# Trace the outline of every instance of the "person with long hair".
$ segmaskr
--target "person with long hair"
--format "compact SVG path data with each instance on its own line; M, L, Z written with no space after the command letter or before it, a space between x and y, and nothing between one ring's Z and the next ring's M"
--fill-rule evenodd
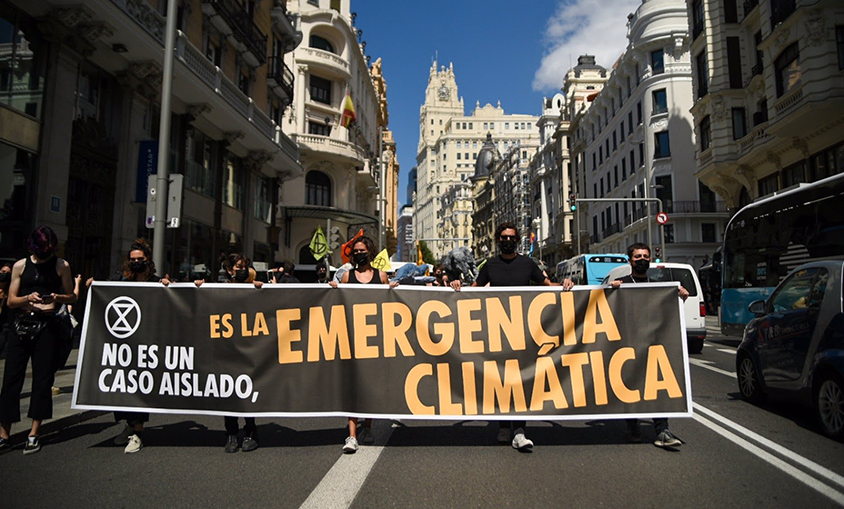
M360 236L352 246L352 261L354 268L346 272L342 276L339 284L387 284L391 289L399 285L398 281L389 281L387 273L371 267L371 263L376 254L375 243L368 237ZM343 453L352 454L358 450L357 429L357 417L348 417L349 435L346 439L343 448ZM369 444L375 441L371 431L371 419L366 419L361 430L361 442ZM331 280L328 284L334 288L338 288L338 282Z
M25 455L39 452L41 448L39 434L42 421L52 417L52 389L55 373L55 357L62 332L56 314L61 304L72 304L76 301L70 266L64 259L56 256L59 245L55 232L49 226L41 226L31 234L29 242L29 256L16 262L12 269L8 299L9 308L15 310L13 334L9 341L2 387L0 394L0 449L10 446L9 442L12 423L20 421L20 399L28 362L32 361L32 385L29 410L27 415L33 422L23 451Z
M147 282L152 283L159 282L167 287L170 282L168 278L156 275L156 267L152 259L152 248L145 239L139 238L132 243L129 249L127 258L123 263L121 270L112 280L126 282ZM143 448L142 436L145 424L149 419L149 412L114 411L115 422L126 421L123 429L113 440L115 444L124 446L124 454L136 453ZM89 288L94 278L89 278L85 283Z
M254 417L245 417L243 430L244 434L242 444L238 444L238 436L240 431L238 417L226 415L224 421L227 437L224 449L226 453L236 453L239 447L243 452L250 452L258 449L258 436L256 422ZM258 273L251 266L252 262L247 256L238 253L229 255L224 262L222 266L228 277L228 283L251 283L257 288L261 288L263 283L255 279ZM205 281L201 279L195 281L195 285L200 288Z

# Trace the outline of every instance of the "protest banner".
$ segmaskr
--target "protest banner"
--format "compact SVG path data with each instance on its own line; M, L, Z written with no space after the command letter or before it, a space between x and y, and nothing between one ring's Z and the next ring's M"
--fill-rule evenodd
M565 419L690 416L692 399L682 311L676 283L637 285L616 289L592 286L563 293L560 287L464 288L460 293L450 289L348 285L336 289L317 285L266 285L259 290L248 284L170 284L95 282L89 293L73 398L73 408L255 416L349 416L440 419Z

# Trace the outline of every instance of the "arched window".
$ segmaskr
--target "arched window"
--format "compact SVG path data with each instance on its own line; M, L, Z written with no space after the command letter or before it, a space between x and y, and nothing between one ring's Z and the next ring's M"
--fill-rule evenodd
M310 47L327 51L332 53L336 53L335 49L331 42L324 38L317 35L310 35Z
M329 177L323 172L313 170L309 172L306 177L306 204L312 205L331 206L331 182Z
M777 97L780 97L795 87L800 81L802 75L802 71L799 53L798 44L795 42L787 47L775 60L776 80L776 85Z

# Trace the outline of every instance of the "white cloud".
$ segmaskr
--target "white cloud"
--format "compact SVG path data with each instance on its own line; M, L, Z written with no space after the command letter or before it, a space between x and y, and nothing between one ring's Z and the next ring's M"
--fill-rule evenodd
M627 16L641 6L642 0L563 0L558 7L556 12L548 22L544 35L545 43L548 48L534 77L533 89L538 91L551 90L558 90L563 86L565 74L570 68L576 65L578 56L586 54L595 55L598 64L610 68L627 46Z

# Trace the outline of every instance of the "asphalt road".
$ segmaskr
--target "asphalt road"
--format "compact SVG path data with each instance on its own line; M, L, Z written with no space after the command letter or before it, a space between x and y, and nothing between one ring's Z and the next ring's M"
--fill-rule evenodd
M703 353L690 358L695 418L671 420L671 429L687 443L673 452L654 447L651 423L641 423L645 443L627 444L622 421L572 421L531 423L528 434L538 445L529 455L495 443L496 425L481 421L451 422L432 421L374 422L376 442L353 455L342 455L341 447L346 434L343 419L258 419L261 448L251 453L225 454L222 417L154 415L145 435L146 448L134 455L126 455L111 440L122 428L107 414L46 435L42 452L24 458L20 446L0 453L0 507L9 507L348 507L812 507L844 506L844 445L821 436L809 410L780 403L753 406L739 399L735 381L735 342L711 334Z

